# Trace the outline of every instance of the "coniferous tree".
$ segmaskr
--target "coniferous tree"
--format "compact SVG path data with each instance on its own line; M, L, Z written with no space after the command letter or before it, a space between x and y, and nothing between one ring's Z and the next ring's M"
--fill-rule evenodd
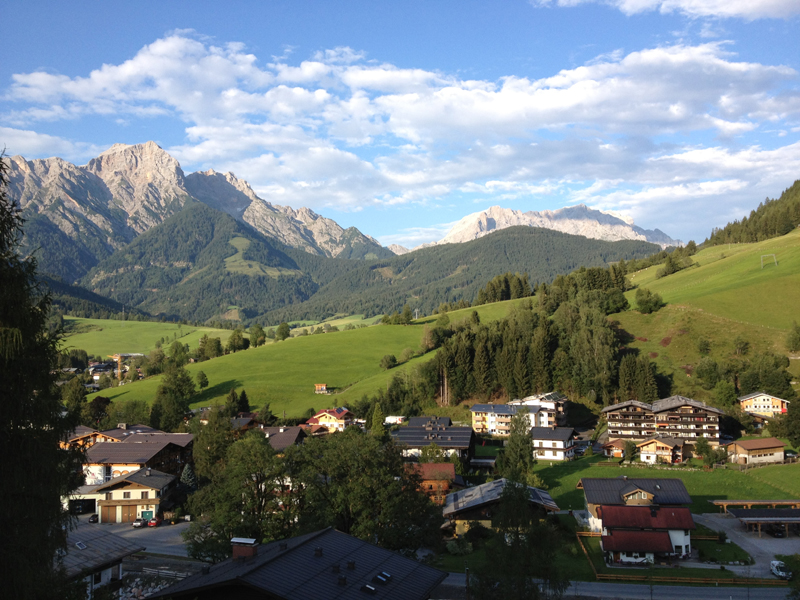
M188 492L194 492L198 490L198 485L197 478L191 464L187 462L183 470L181 475L180 482Z
M5 460L0 461L0 479L8 496L4 514L6 520L0 552L0 573L4 594L17 600L58 598L64 595L65 584L58 574L57 550L64 547L69 516L60 501L83 482L80 452L62 449L60 444L78 423L79 416L75 411L63 416L53 374L57 363L59 335L50 333L47 326L51 298L37 281L37 264L34 257L21 257L22 223L19 209L7 196L7 163L0 154L0 313L0 379L4 399L0 417L0 451Z
M237 393L235 389L231 389L231 390L226 398L225 409L229 417L233 417L237 414L239 407L239 398Z
M249 399L244 388L238 398L238 408L237 412L246 412L244 413L250 412L250 406Z
M386 435L386 431L384 425L385 417L381 409L380 404L376 404L373 411L371 426L370 431L371 435L380 439L385 439Z
M225 453L233 438L232 424L226 410L220 407L214 407L207 416L208 420L207 425L203 426L193 444L193 455L196 473L202 479L211 480L220 469Z
M527 485L529 476L533 474L533 468L536 463L535 451L532 437L530 432L531 428L527 410L521 410L512 417L509 427L509 438L502 459L502 469L501 474L508 480Z

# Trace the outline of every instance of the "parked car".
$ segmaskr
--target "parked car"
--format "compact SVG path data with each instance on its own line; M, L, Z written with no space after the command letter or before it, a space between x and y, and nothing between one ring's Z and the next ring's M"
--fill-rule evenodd
M132 522L132 526L135 528L139 528L144 527L147 523L146 519L141 518L137 518Z
M156 517L151 518L148 523L149 528L150 527L155 527L159 526L162 522L161 518L156 516Z
M772 526L768 531L773 537L778 538L783 538L784 536L784 530L782 527L778 527Z
M770 564L770 570L775 576L779 578L788 580L792 578L792 573L786 569L785 564L781 561L773 560Z
M98 514L93 514L88 518L88 522L91 523L98 523L99 519Z
M790 449L786 449L784 452L785 458L797 458L799 454L795 451Z

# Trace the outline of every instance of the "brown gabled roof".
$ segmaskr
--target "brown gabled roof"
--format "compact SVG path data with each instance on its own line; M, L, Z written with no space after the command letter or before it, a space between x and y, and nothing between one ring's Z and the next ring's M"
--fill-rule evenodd
M610 505L598 507L598 513L602 520L603 528L614 529L686 530L695 529L696 527L689 509L682 507L619 506Z
M625 441L621 439L616 439L607 443L602 446L603 449L610 448L618 448L624 450L625 446Z
M602 546L604 551L645 552L672 552L673 550L668 531L634 531L616 530L611 532L611 535L601 537Z
M637 447L641 447L650 443L655 442L668 446L671 448L679 447L683 447L685 444L685 440L681 438L663 437L654 437L638 444L637 443Z
M99 442L87 449L86 456L86 464L144 464L150 460L171 443L163 441L148 443L133 443Z
M740 441L736 441L729 445L737 445L742 448L749 451L776 448L784 448L785 444L776 438L770 437L771 438L755 439Z
M412 464L406 465L407 468L416 470L422 480L444 480L455 481L455 465L451 463L423 463L421 464Z

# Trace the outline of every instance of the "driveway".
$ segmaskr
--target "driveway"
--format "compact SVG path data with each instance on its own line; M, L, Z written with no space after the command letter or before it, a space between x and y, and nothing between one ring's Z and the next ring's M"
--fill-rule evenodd
M187 552L181 534L190 524L186 522L181 522L175 525L163 524L157 527L151 527L133 528L130 523L111 523L93 524L94 527L100 527L107 531L131 541L135 542L146 548L146 552L151 553L187 557ZM88 515L83 515L78 518L84 522L88 520Z
M790 555L800 553L800 537L792 533L788 538L775 538L763 532L761 539L757 533L749 533L738 519L730 515L708 513L700 515L692 515L696 522L717 531L723 530L730 539L748 553L755 560L755 564L750 567L750 577L775 578L770 572L770 561L775 559L776 554Z

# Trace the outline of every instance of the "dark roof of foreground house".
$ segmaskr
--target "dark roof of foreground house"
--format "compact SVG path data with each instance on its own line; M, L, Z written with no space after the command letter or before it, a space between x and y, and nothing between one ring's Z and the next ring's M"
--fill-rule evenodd
M419 417L410 417L408 420L408 426L411 427L440 426L453 426L450 417L442 416L421 416Z
M499 501L503 491L508 482L505 477L497 480L449 494L446 498L443 513L444 517L454 517L463 511L472 510L481 506L494 503ZM558 507L550 495L543 490L528 486L528 490L531 503L536 504L549 511L559 511Z
M98 442L86 450L86 464L145 464L171 443L166 441L156 441L147 443Z
M153 432L145 433L133 433L123 438L120 442L127 443L142 443L165 442L169 442L184 448L193 441L194 435L190 433L175 433Z
M422 427L409 426L400 428L390 433L397 443L404 444L412 448L428 447L433 443L442 448L468 449L473 442L474 432L471 427L448 427L444 426Z
M298 426L292 426L290 427L264 427L263 431L268 441L274 450L279 452L284 450L288 447L292 445L300 444L306 436L305 430Z
M446 578L446 573L330 528L282 541L258 546L255 556L242 559L230 559L209 567L207 571L191 576L150 598L190 599L231 598L243 593L248 598L261 598L293 600L326 600L368 597L390 600L424 600Z
M575 432L573 428L569 427L533 427L531 430L531 435L534 440L560 441L565 442L574 436Z
M667 530L671 529L680 530L690 530L696 528L689 508L682 507L618 506L611 505L598 507L598 512L604 528L615 529Z
M630 478L626 476L622 476L615 478L582 478L579 482L577 487L584 490L587 503L599 505L625 505L624 496L638 489L653 494L653 504L662 505L672 505L691 504L691 499L681 479L666 478L662 479Z
M601 414L614 411L629 407L637 407L653 413L657 413L672 410L684 406L691 406L695 408L699 408L711 413L723 414L723 411L696 400L678 395L655 401L652 405L638 401L632 400L609 406L601 410Z
M121 484L132 483L159 490L163 489L178 478L174 475L169 474L153 469L140 469L131 473L113 478L107 482L95 487L94 492L97 492L118 486Z
M110 533L105 527L79 522L74 530L68 531L66 552L61 555L61 560L69 579L77 578L83 574L88 574L109 566L134 553L146 550L139 544Z
M669 533L665 531L635 531L615 530L609 535L601 537L602 546L604 551L643 552L643 553L662 552L672 552L673 548L670 538Z
M134 433L166 433L164 432L142 424L131 425L125 424L120 424L117 428L106 430L99 432L107 436L120 440L121 440Z

